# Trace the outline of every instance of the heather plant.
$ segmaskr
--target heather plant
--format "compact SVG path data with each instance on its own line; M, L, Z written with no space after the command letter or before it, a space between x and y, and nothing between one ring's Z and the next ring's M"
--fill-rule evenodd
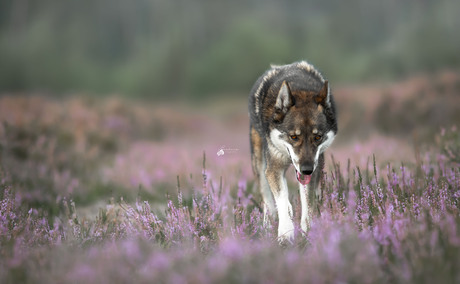
M109 204L95 219L89 220L79 217L73 202L68 201L68 214L52 228L40 215L40 209L20 208L20 198L4 185L2 200L2 269L3 279L20 280L17 270L28 275L22 279L32 282L42 279L66 279L71 282L87 281L94 284L106 276L116 282L122 282L127 279L143 282L154 280L158 281L211 282L221 281L238 282L244 281L345 282L384 283L431 282L454 283L460 278L457 268L460 264L459 169L439 162L423 161L421 174L405 166L395 168L390 165L385 169L371 167L362 170L358 168L342 170L338 163L326 176L317 209L319 213L313 220L312 228L306 235L299 231L294 245L283 249L278 246L274 229L264 228L262 213L243 189L244 182L240 182L238 193L232 197L231 188L221 183L217 187L205 176L202 186L194 192L191 204L184 201L179 184L175 196L170 196L164 214L155 214L148 201L138 200L133 206L124 202ZM50 248L52 252L43 254L42 246ZM57 256L62 254L65 260L57 262Z
M158 136L171 135L165 130L160 127L167 118L160 110L153 116L149 114L149 109L129 104L128 102L115 99L107 100L102 104L90 99L72 98L60 102L40 97L13 97L5 96L0 98L0 162L7 172L8 178L17 191L21 193L22 202L31 207L41 207L51 219L63 212L63 200L71 199L81 205L90 205L98 200L112 196L121 197L131 201L135 200L137 192L126 190L126 183L120 182L113 175L109 175L104 180L105 170L100 168L117 159L115 154L121 151L134 140L148 139L157 140ZM144 174L139 178L133 179L136 187L140 184L149 187L147 180L151 179L144 170ZM129 173L127 164L122 164L123 170ZM180 125L175 127L186 129L190 125ZM157 177L164 175L164 171L159 171ZM149 196L148 192L143 191L144 195ZM178 131L174 128L168 131ZM128 187L134 185L128 182Z
M377 105L373 114L374 126L385 133L397 133L401 135L411 134L428 141L433 140L433 138L440 128L460 123L460 117L458 114L457 99L460 89L459 78L455 78L452 73L446 72L445 73L431 76L424 79L416 78L402 82L384 91L381 102Z
M180 147L171 140L129 145L144 135L121 138L120 147L112 157L107 151L107 165L84 156L73 165L69 160L78 158L76 144L57 143L49 155L42 152L50 146L25 148L28 154L22 159L11 151L16 145L35 146L38 131L30 126L10 122L10 130L0 129L2 144L0 174L0 283L211 283L277 282L316 283L454 283L460 282L460 170L456 158L458 136L455 128L440 132L437 147L423 147L416 151L415 159L399 160L385 157L387 149L380 144L360 146L360 158L347 160L330 157L315 207L311 228L307 233L300 230L300 202L295 190L291 191L296 231L294 243L281 248L276 237L277 219L271 219L271 226L264 225L261 198L255 186L244 148L238 153L216 156L219 145L204 154L192 143L188 154L173 156L184 163L166 163L170 154L161 143ZM93 180L77 167L79 163L94 171L93 177L99 174L108 180L102 189L91 185ZM90 199L99 199L95 214L86 214L86 205L79 196L99 189ZM64 178L58 179L64 172L80 181L72 194L64 194L69 185ZM148 169L143 174L150 183L131 182L144 164ZM21 127L29 132L26 144L16 136ZM139 165L133 165L126 176L116 175L138 160ZM155 176L164 162L167 172L162 176ZM44 140L53 139L54 134L43 132ZM50 159L64 159L61 168ZM129 157L122 163L111 162ZM50 169L40 174L40 167ZM294 178L288 182L295 189ZM49 205L58 209L50 213ZM212 127L213 136L220 132ZM342 155L332 148L331 153ZM95 111L96 117L101 116L100 111ZM156 160L148 164L149 157Z
M459 132L456 126L452 126L450 130L442 129L440 136L438 136L438 143L441 148L441 153L451 162L458 164L460 164L460 137Z

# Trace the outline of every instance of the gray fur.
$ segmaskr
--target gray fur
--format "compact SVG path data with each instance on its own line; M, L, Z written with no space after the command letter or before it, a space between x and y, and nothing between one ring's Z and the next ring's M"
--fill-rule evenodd
M309 220L301 220L302 229L307 230L312 215L315 197L322 175L324 164L324 151L332 142L337 132L336 114L334 101L328 84L319 71L304 60L296 63L280 66L273 66L257 79L253 87L249 99L250 133L252 165L265 202L265 207L271 215L278 211L279 225L278 232L280 241L288 240L292 241L293 234L292 213L292 207L288 199L287 187L284 174L289 166L293 164L297 172L306 173L297 178L302 189L304 183L307 197L302 196L302 216ZM273 199L267 196L267 185L272 193L275 200L276 208L274 208ZM308 214L303 211L308 209Z

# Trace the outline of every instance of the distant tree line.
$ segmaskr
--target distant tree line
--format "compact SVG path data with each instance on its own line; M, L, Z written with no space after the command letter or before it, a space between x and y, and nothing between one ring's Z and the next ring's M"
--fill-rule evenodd
M1 0L0 5L0 93L23 91L41 91L57 94L65 94L82 91L100 94L117 93L155 98L172 97L204 98L216 94L246 94L259 74L269 67L270 63L281 64L306 58L334 81L350 81L389 80L415 72L428 72L444 68L458 68L460 64L460 38L457 33L460 28L460 0L409 0L403 1L351 0L347 1L299 0L278 1L245 0L170 0Z

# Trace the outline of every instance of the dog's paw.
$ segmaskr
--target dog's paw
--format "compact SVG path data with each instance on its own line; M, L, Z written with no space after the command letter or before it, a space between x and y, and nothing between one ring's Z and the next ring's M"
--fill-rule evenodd
M287 247L288 247L294 244L294 235L292 231L292 234L284 235L282 235L278 236L278 241L280 246L284 248Z
M278 234L278 242L279 242L281 246L292 245L294 242L294 227L292 223L292 226L287 226L279 227Z
M309 231L310 227L310 222L308 222L308 221L304 219L304 220L301 221L301 227L302 233L306 234Z

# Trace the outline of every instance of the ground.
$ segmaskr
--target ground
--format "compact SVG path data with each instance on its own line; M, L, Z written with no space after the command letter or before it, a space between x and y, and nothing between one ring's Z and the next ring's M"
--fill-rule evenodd
M350 86L332 86L339 114L339 131L336 141L326 152L326 175L319 207L310 232L305 235L299 229L294 246L279 248L274 229L263 227L260 195L255 188L249 153L247 100L234 94L191 104L142 102L112 97L95 99L84 95L58 99L34 94L25 95L5 94L0 97L0 175L1 198L0 211L0 278L2 283L33 282L143 282L264 282L357 282L365 283L459 281L460 250L459 183L459 122L460 74L453 72L445 72L430 76L420 76L389 84ZM288 173L289 185L296 189L293 170ZM291 195L294 207L299 207L295 189ZM300 212L294 210L295 218L299 218Z

